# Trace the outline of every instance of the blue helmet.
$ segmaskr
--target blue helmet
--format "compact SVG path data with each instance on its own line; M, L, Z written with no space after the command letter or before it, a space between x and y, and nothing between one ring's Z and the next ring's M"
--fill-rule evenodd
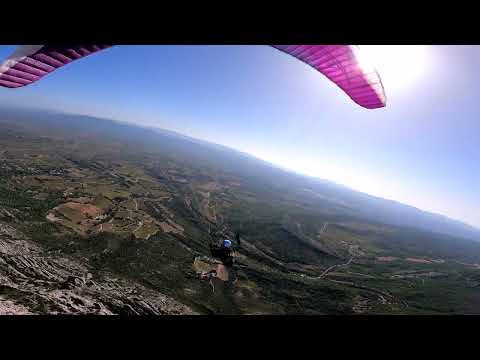
M232 244L232 242L230 240L226 239L224 240L223 241L223 247L226 248L231 248Z

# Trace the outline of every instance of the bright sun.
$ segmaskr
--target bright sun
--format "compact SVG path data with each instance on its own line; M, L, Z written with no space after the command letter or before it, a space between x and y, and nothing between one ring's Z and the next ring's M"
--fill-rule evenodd
M418 45L359 45L361 55L360 60L362 67L375 67L378 71L380 75L388 97L389 94L411 87L414 83L420 79L427 69L428 61L428 54L427 47Z

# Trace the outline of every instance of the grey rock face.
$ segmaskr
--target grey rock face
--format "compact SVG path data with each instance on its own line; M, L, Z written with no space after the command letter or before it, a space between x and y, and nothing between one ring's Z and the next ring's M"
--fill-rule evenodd
M0 223L0 315L59 314L140 315L187 314L195 314L190 308L156 291L150 290L136 283L123 279L114 278L106 274L95 277L86 266L64 256L47 254L42 248L32 242L10 225Z

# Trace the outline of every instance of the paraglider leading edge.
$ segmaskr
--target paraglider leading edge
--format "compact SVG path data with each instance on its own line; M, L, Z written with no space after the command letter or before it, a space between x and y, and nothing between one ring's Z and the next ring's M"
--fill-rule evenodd
M361 51L358 47L351 45L271 45L272 47L292 56L317 70L338 86L356 103L362 107L369 109L381 108L386 106L386 94L380 76L374 68L369 69L362 67L359 57ZM17 88L31 84L57 69L74 61L90 55L114 45L24 45L18 47L13 54L6 59L0 66L0 87Z

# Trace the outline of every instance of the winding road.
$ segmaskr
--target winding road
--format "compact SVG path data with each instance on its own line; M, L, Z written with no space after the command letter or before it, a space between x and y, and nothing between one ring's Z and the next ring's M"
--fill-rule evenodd
M327 222L325 222L320 231L320 235L321 235L325 233L326 233L329 223Z
M348 261L346 263L342 264L337 264L330 267L325 270L321 275L317 277L317 279L321 279L326 276L330 272L334 269L340 267L348 266L353 261L354 257L353 254Z

